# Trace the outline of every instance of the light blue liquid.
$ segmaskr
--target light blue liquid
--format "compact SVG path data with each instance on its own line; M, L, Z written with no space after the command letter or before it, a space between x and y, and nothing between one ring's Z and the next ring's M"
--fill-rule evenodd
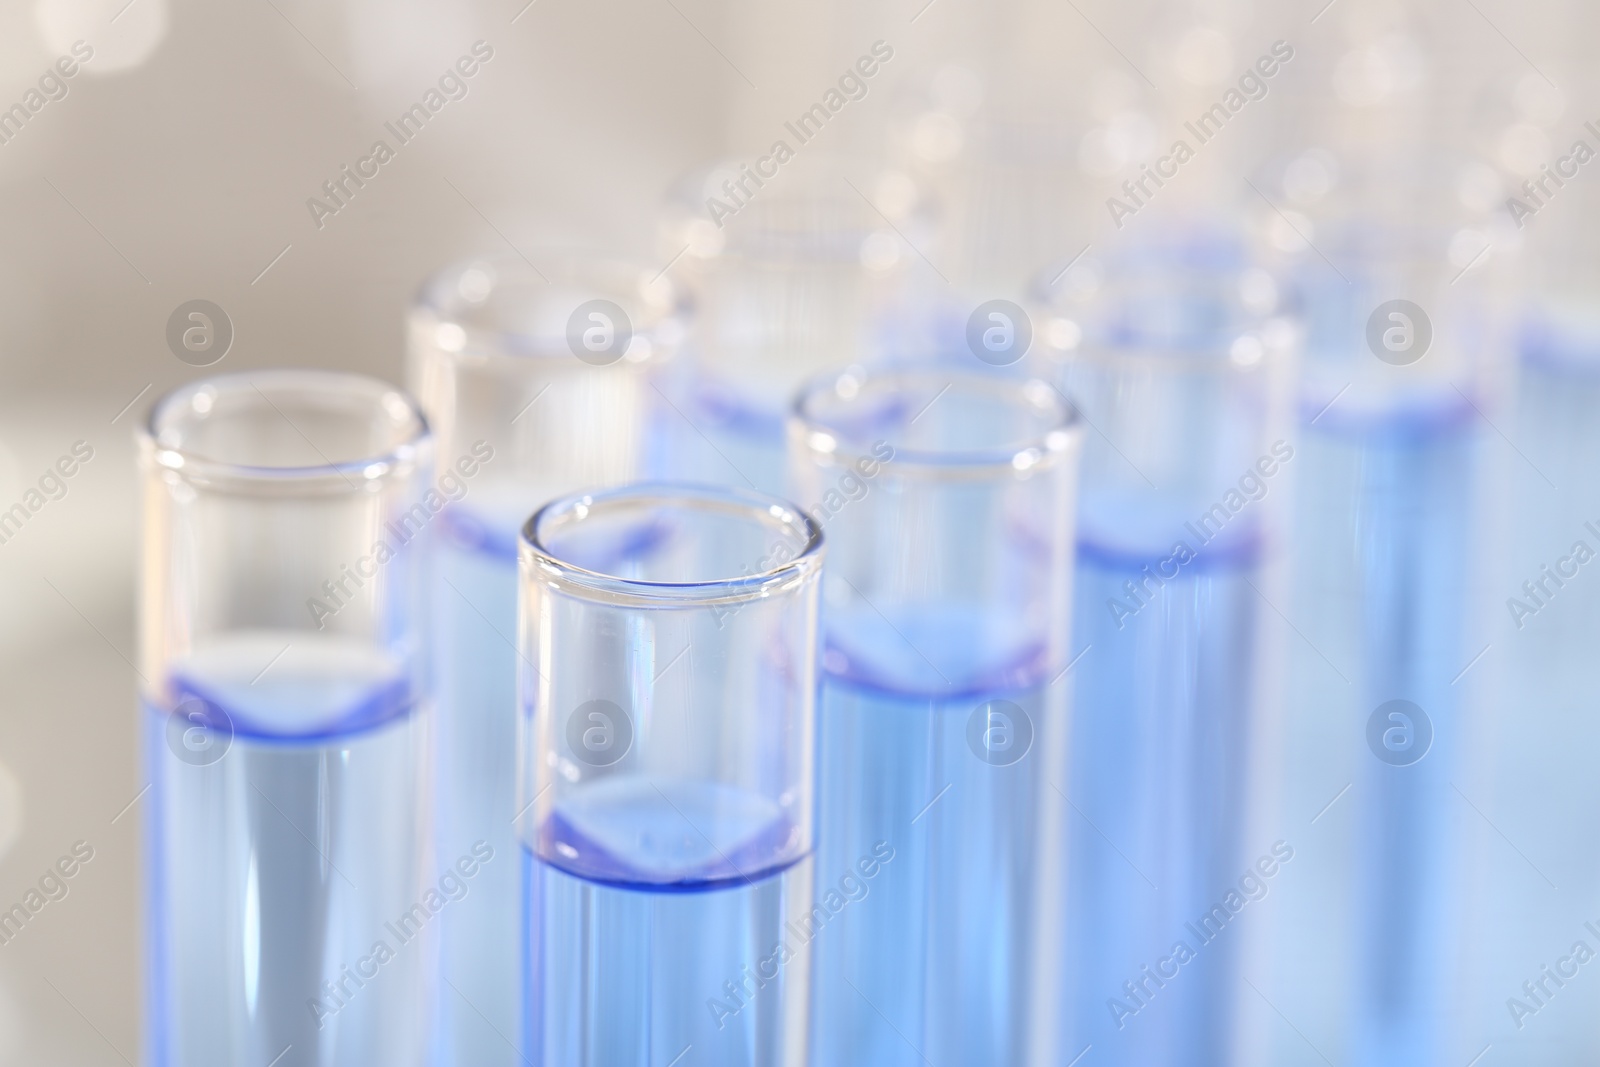
M232 737L220 758L209 761L228 731L195 732L187 719L175 733L181 750L187 735L192 763L173 753L169 709L145 706L145 763L152 785L147 802L148 1063L169 1067L278 1062L279 1067L421 1063L423 980L429 969L426 935L399 939L386 927L418 902L422 861L418 829L427 801L418 772L423 723L410 682L397 663L370 647L313 633L247 633L217 642L175 668L169 683L179 711L209 704L208 724L231 721ZM381 962L371 958L380 940L392 956Z
M799 830L767 799L727 785L617 775L574 788L539 828L531 848L524 850L526 1044L531 1062L569 1067L642 1067L690 1063L718 1067L800 1067L805 1061L805 1002L810 970L806 942L812 875Z
M1228 1065L1241 931L1235 926L1256 919L1245 906L1215 937L1200 921L1236 885L1255 854L1245 855L1242 842L1252 753L1256 640L1261 602L1246 580L1262 584L1251 547L1201 554L1159 587L1144 576L1170 557L1139 558L1080 544L1076 577L1075 640L1088 648L1074 669L1072 846L1067 951L1073 962L1073 1052L1093 1044L1095 1062L1108 1065L1183 1064L1198 1067ZM1182 941L1196 955L1161 985L1144 977ZM1142 606L1126 591L1129 580L1138 588ZM1135 613L1112 613L1111 600ZM1133 1012L1112 1010L1113 999ZM1199 539L1183 534L1192 549Z
M513 538L458 508L446 513L446 528L437 540L434 641L438 727L436 750L439 798L435 847L442 865L452 862L480 839L493 848L496 856L514 857L519 847L514 830L516 757L516 550ZM440 1062L448 1067L511 1067L522 1062L517 1042L518 951L514 929L520 911L517 863L486 864L475 880L472 894L440 916L442 934L439 1033Z
M1364 443L1365 497L1373 503L1361 540L1362 577L1369 597L1360 684L1366 712L1397 696L1417 703L1433 722L1430 752L1416 765L1395 768L1370 759L1359 779L1360 859L1358 1007L1354 1062L1372 1067L1446 1063L1444 1050L1450 1026L1446 1013L1455 993L1453 951L1458 910L1455 835L1464 811L1451 781L1459 776L1464 691L1452 684L1477 650L1466 645L1468 554L1473 538L1471 499L1473 462L1471 426L1459 424L1384 435Z
M1492 1040L1495 1056L1511 1067L1600 1062L1600 984L1583 977L1559 987L1546 980L1548 1008L1513 1019L1507 998L1534 1007L1522 983L1537 980L1581 939L1596 947L1585 921L1600 924L1600 852L1572 844L1589 839L1600 802L1600 779L1592 773L1593 753L1600 750L1600 718L1593 714L1594 693L1600 692L1600 661L1592 654L1600 629L1600 570L1594 559L1575 567L1575 543L1600 548L1600 475L1593 463L1600 440L1594 412L1600 400L1600 377L1582 355L1535 348L1523 354L1515 422L1490 413L1522 452L1498 452L1495 486L1505 524L1505 548L1495 554L1486 598L1493 648L1471 672L1473 694L1488 703L1483 774L1459 783L1523 854L1519 856L1495 828L1478 819L1474 866L1465 883L1481 887L1464 922L1476 950L1467 956L1472 979L1464 1011L1483 1023L1465 1059Z
M870 1064L874 1067L961 1067L992 1064L1065 1063L1039 1007L1059 991L1052 962L1061 957L1053 944L1044 960L1035 949L1049 933L1040 918L1059 902L1060 886L1049 881L1051 807L1061 801L1046 774L1060 723L1048 723L1044 687L1036 683L1038 649L989 658L970 618L964 625L930 616L897 624L906 639L875 628L841 639L837 627L828 651L819 743L818 896L854 877L867 894L840 911L815 937L813 1065ZM1010 766L985 763L968 744L973 709L996 697L1019 706L1033 723L1031 750ZM993 664L963 674L985 680L948 696L930 697L873 684L868 678L914 671L912 645L938 663ZM932 667L922 666L933 690L940 688Z
M736 387L707 377L687 373L675 384L676 408L669 423L672 432L661 443L672 452L667 470L676 479L749 488L782 496L785 486L784 405L780 399L764 405L760 400L740 394Z
M1462 772L1462 710L1487 661L1462 674L1486 640L1470 640L1470 562L1479 533L1474 498L1479 430L1475 411L1453 396L1436 408L1341 420L1336 406L1303 436L1297 508L1292 612L1305 639L1291 646L1285 810L1305 827L1300 888L1285 900L1272 983L1261 988L1306 1036L1277 1035L1272 1062L1310 1064L1324 1057L1362 1067L1449 1064L1467 1044L1450 1048L1461 1028L1448 1012L1459 993L1461 877L1457 837L1466 820L1480 819L1457 790L1473 788ZM1433 738L1427 754L1411 766L1390 766L1373 755L1366 737L1367 720L1380 705L1395 698L1415 702L1432 722ZM1348 786L1350 790L1324 813L1316 815ZM1462 1063L1483 1048L1480 1042L1462 1056Z

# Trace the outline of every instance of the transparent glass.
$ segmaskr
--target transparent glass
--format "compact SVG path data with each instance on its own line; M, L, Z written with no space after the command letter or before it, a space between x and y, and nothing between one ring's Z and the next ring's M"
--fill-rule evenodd
M1417 423L1458 421L1472 417L1475 404L1486 409L1495 392L1493 380L1505 363L1501 286L1487 283L1501 265L1496 259L1474 260L1471 271L1453 263L1461 236L1439 226L1407 225L1355 215L1325 221L1316 249L1275 254L1273 265L1284 308L1305 325L1296 402L1305 423L1314 418L1320 431L1355 430L1395 415Z
M437 684L438 850L454 858L482 839L499 854L515 855L516 546L519 528L541 503L581 488L619 484L658 470L668 462L654 377L672 357L682 328L673 287L641 270L601 260L547 264L542 274L518 258L476 260L447 269L426 285L410 317L411 381L436 430L446 501L436 559L434 650ZM483 869L470 896L441 917L443 985L438 1006L440 1051L449 1061L487 1067L513 1067L522 1061L508 1038L516 1031L518 954L511 931L519 914L519 872L509 863ZM605 322L618 314L605 349L591 355L583 342L606 342Z
M814 937L814 1063L879 1065L1066 1064L1071 1058L1058 1027L1062 989L1067 767L1066 683L1075 483L1081 434L1072 406L1045 382L953 373L854 369L814 382L798 396L789 425L791 489L827 532L825 672L819 743L819 816L816 894L831 912Z
M425 419L409 397L381 381L317 371L264 371L201 380L158 401L138 439L144 490L140 664L145 760L147 1063L175 1067L269 1062L291 1050L294 1064L421 1064L424 1054L423 1007L441 898L427 846L431 795L424 763L428 730L426 653L422 633L427 545L435 525L431 440Z
M1482 1050L1458 1045L1453 1015L1461 966L1463 772L1472 765L1464 727L1478 680L1466 669L1490 642L1468 596L1483 567L1484 508L1498 505L1483 496L1484 448L1503 418L1501 326L1494 291L1481 288L1487 263L1467 273L1449 263L1443 233L1359 220L1329 228L1317 244L1332 262L1311 255L1286 276L1285 293L1307 319L1307 352L1296 408L1297 479L1285 612L1300 630L1289 647L1283 812L1318 812L1343 795L1316 824L1320 842L1304 873L1307 890L1284 899L1266 996L1299 1019L1330 1058L1365 1064L1436 1062ZM1432 335L1426 349L1389 353L1382 333L1401 346L1425 320ZM1409 325L1382 308L1394 298L1412 302ZM1325 961L1315 972L1303 968L1307 957Z
M1582 983L1545 977L1571 968L1548 950L1559 946L1565 957L1579 939L1594 944L1565 907L1528 907L1531 894L1569 892L1588 899L1600 881L1600 856L1569 845L1592 834L1595 811L1600 810L1600 780L1580 770L1600 742L1600 719L1593 714L1593 694L1600 690L1600 662L1591 652L1600 633L1600 587L1588 572L1600 543L1594 501L1600 498L1600 474L1591 461L1600 445L1600 376L1595 373L1600 350L1590 338L1537 331L1525 337L1509 417L1498 425L1518 447L1483 450L1488 490L1478 504L1478 529L1493 537L1474 572L1479 584L1471 604L1485 616L1484 630L1467 650L1489 649L1459 680L1475 731L1466 745L1477 757L1459 760L1454 786L1492 822L1467 812L1462 883L1477 890L1464 896L1459 929L1474 948L1459 961L1465 1000L1448 1006L1484 1019L1497 1018L1504 1033L1515 1031L1522 1063L1600 1061L1600 1028L1594 1027L1600 992ZM1470 1058L1493 1035L1458 1035L1444 1055L1476 1039ZM1543 1011L1559 995L1559 1010Z
M1074 628L1082 651L1074 679L1071 919L1064 947L1074 961L1070 1013L1073 1052L1091 1044L1105 1064L1235 1063L1243 937L1221 926L1269 888L1264 874L1239 882L1262 854L1275 875L1274 840L1256 815L1272 781L1275 702L1266 701L1272 558L1298 452L1284 425L1295 330L1267 317L1269 278L1249 268L1228 241L1197 234L1160 247L1129 247L1112 260L1087 260L1062 280L1045 309L1045 356L1095 432L1086 445L1080 510Z
M747 1067L804 1064L809 977L805 930L817 920L811 896L818 589L823 553L820 529L808 517L778 499L702 487L646 484L561 499L542 508L525 527L521 551L519 831L524 849L524 1042L532 1061L578 1067L668 1063L692 1047L695 1063Z
M693 293L696 306L690 362L678 384L676 404L685 478L779 493L784 483L784 423L789 397L808 378L871 346L872 311L887 300L908 255L874 201L902 224L915 198L907 179L876 182L852 173L838 158L801 156L769 187L744 186L751 193L734 214L712 223L706 213L711 202L734 203L723 183L737 187L741 170L732 165L713 166L688 178L669 207L667 255L684 252L675 269Z
M1592 899L1600 878L1596 855L1566 843L1589 837L1600 802L1600 779L1577 770L1600 739L1592 698L1600 683L1600 661L1591 653L1600 630L1600 589L1587 573L1600 543L1594 501L1600 498L1600 474L1591 460L1600 444L1600 305L1600 265L1591 249L1600 224L1600 192L1587 183L1568 181L1555 202L1535 185L1511 193L1540 212L1517 234L1526 241L1514 345L1516 363L1490 416L1505 439L1491 430L1482 453L1485 489L1477 504L1482 534L1497 535L1470 573L1486 583L1484 631L1466 644L1469 657L1488 649L1454 687L1467 690L1476 728L1455 785L1494 825L1469 814L1464 835L1466 897L1457 940L1475 948L1461 960L1466 998L1457 1010L1500 1021L1525 1062L1600 1062L1600 989L1560 977L1571 965L1548 951L1558 945L1567 956L1576 940L1568 908L1526 906L1534 894L1561 892ZM1591 31L1597 12L1573 8L1561 32L1573 48ZM1569 79L1593 83L1595 68L1573 56ZM1500 832L1517 844L1512 854Z

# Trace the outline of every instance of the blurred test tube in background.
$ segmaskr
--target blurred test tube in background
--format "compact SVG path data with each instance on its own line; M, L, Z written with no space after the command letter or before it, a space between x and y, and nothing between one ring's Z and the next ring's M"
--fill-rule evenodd
M1600 551L1600 481L1593 461L1600 446L1600 277L1594 248L1600 224L1600 189L1572 174L1576 143L1600 148L1590 128L1596 72L1583 42L1593 39L1595 12L1573 6L1549 28L1567 39L1538 48L1542 73L1518 68L1502 80L1503 94L1486 95L1482 118L1490 160L1503 175L1500 208L1521 213L1512 236L1525 242L1514 341L1515 368L1497 420L1510 447L1491 454L1499 538L1488 574L1489 649L1474 672L1486 709L1472 797L1494 824L1469 816L1480 840L1464 884L1476 888L1463 923L1468 995L1463 1008L1506 1063L1520 1067L1600 1059L1600 988L1570 980L1576 944L1600 949L1589 923L1600 925L1600 857L1592 846L1600 793L1590 765L1600 739L1593 703L1600 676L1593 650L1600 631L1600 583L1591 582L1591 563Z
M1274 841L1255 814L1277 769L1278 707L1267 653L1282 513L1299 452L1283 425L1296 331L1277 311L1271 278L1244 259L1238 239L1190 231L1160 242L1131 243L1114 257L1088 256L1043 291L1041 356L1087 423L1075 590L1070 921L1065 948L1073 964L1071 1011L1074 1051L1092 1043L1101 1063L1233 1064L1244 931L1226 928L1273 887L1270 876L1295 854L1296 841Z
M1600 1031L1593 1025L1600 991L1570 980L1575 943L1598 947L1589 923L1600 924L1600 857L1588 844L1600 795L1591 767L1600 736L1592 704L1600 679L1593 647L1600 630L1600 583L1591 583L1590 564L1600 553L1600 480L1592 460L1600 451L1600 337L1592 311L1543 303L1520 325L1516 390L1501 407L1501 427L1522 454L1507 448L1492 464L1499 538L1492 566L1488 568L1486 649L1471 687L1490 713L1483 714L1471 776L1460 783L1484 814L1467 812L1466 824L1478 840L1461 885L1472 889L1462 921L1467 1017L1481 1021L1476 1049L1492 1040L1505 1062L1527 1067L1558 1062L1589 1062L1600 1056ZM1554 968L1563 985L1555 985L1544 968Z
M139 441L145 495L141 654L145 770L152 786L146 810L147 1062L175 1067L254 1062L301 1065L418 1064L425 1062L425 997L434 961L429 910L416 910L432 872L428 849L431 805L425 754L429 718L423 625L432 445L424 416L402 392L372 379L318 371L261 371L194 382L158 402Z
M1464 966L1482 947L1467 927L1469 847L1485 817L1472 739L1491 670L1481 596L1495 515L1508 502L1486 494L1485 445L1508 412L1502 398L1509 246L1493 173L1470 154L1488 139L1473 132L1474 114L1503 68L1526 74L1526 58L1509 49L1484 63L1471 44L1483 26L1432 0L1390 4L1361 0L1333 8L1318 25L1323 47L1303 49L1303 75L1278 118L1274 149L1252 172L1255 232L1306 338L1295 408L1299 470L1285 614L1297 631L1287 648L1288 689L1281 825L1304 838L1297 891L1282 898L1270 967L1259 979L1261 1034L1250 1063L1452 1064L1483 1054L1479 1028L1460 1019Z
M1300 1022L1315 1050L1362 1065L1447 1063L1464 1048L1448 1020L1460 993L1462 830L1472 802L1466 795L1474 667L1486 643L1474 580L1485 541L1482 446L1497 407L1493 365L1504 360L1494 306L1450 260L1451 231L1389 216L1380 208L1322 223L1314 251L1303 251L1281 275L1291 300L1306 323L1306 347L1296 413L1302 454L1288 612L1304 639L1289 648L1289 765L1304 770L1284 781L1284 820L1309 819L1305 890L1286 903L1273 986L1274 1004ZM1310 1050L1294 1035L1282 1035L1271 1062L1304 1062Z
M777 176L759 187L743 174L750 167L729 162L696 172L682 180L667 208L663 240L678 257L675 271L694 302L694 322L686 360L674 389L675 436L683 459L678 474L697 480L775 492L783 489L784 409L796 387L825 368L862 357L871 351L871 311L885 300L905 256L889 220L905 220L915 209L915 189L903 175L885 174L870 181L871 168L847 169L837 160L806 155L785 164L766 163ZM722 204L735 207L733 216L722 216ZM715 199L717 222L707 211Z
M682 324L671 284L646 271L600 260L574 260L539 271L521 258L475 260L446 270L427 284L410 314L410 378L435 428L445 509L440 517L434 598L438 713L438 854L450 860L483 840L498 858L475 877L471 893L443 916L439 1047L447 1062L511 1065L522 1061L507 1039L517 1031L518 949L510 930L520 912L515 833L516 538L518 529L536 507L575 488L618 484L646 476L667 461L661 396L652 385L681 339Z

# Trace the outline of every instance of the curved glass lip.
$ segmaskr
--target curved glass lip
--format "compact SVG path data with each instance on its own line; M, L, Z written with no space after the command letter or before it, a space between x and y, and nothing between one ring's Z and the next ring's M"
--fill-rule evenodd
M1262 373L1286 358L1303 343L1303 326L1288 316L1276 316L1241 329L1225 342L1194 346L1152 344L1144 341L1134 344L1122 344L1100 340L1085 340L1068 349L1042 344L1040 358L1058 369L1075 364L1086 364L1114 370L1147 369L1164 373L1224 376ZM1253 340L1255 348L1239 349L1240 343Z
M698 606L758 598L820 572L825 545L821 526L799 506L769 494L704 484L666 481L644 481L613 488L582 491L548 501L531 515L520 532L519 543L523 558L549 576L589 591L628 600ZM579 566L559 556L545 545L541 535L551 522L600 505L622 502L646 504L652 501L731 513L773 517L803 535L803 544L788 560L759 572L690 582L651 582L612 575ZM582 522L585 516L579 513L572 521Z
M896 468L927 476L989 476L1029 472L1050 465L1071 453L1081 443L1085 425L1076 404L1051 382L1039 377L989 374L957 368L911 367L897 364L875 367L853 366L816 376L799 389L790 405L789 425L794 447L851 460L871 456L870 444L810 413L811 402L825 392L840 393L842 387L859 392L868 381L889 381L894 391L914 384L943 384L946 389L958 383L976 390L1014 398L1020 407L1040 407L1039 398L1046 398L1058 417L1052 426L1013 445L984 449L934 450L894 449L892 461Z
M1031 310L1045 327L1059 320L1076 325L1080 333L1066 346L1051 341L1048 329L1036 326L1035 349L1040 360L1053 364L1085 363L1159 366L1168 370L1218 374L1255 372L1292 352L1303 343L1304 325L1294 315L1283 310L1260 314L1240 313L1233 325L1202 340L1165 342L1144 338L1125 340L1088 335L1083 329L1081 317L1036 294ZM1121 286L1121 290L1138 292L1137 281ZM1238 346L1253 342L1254 352ZM1117 298L1101 296L1096 302Z
M685 261L689 270L717 267L860 267L860 244L873 234L889 232L885 222L843 184L851 169L849 156L834 152L808 153L799 173L786 166L783 190L761 194L754 214L741 218L738 230L732 233L713 226L707 212L707 197L727 198L728 193L716 184L718 178L736 181L758 163L724 155L678 175L665 197L665 225L675 238L674 248L687 241ZM773 214L796 208L827 210L841 204L842 210L819 225L793 233L772 224ZM917 188L917 207L928 197L925 189Z
M576 370L596 369L575 359L563 343L544 343L534 335L514 329L496 329L463 325L459 311L438 298L438 288L446 279L457 278L475 265L509 265L545 276L522 256L512 253L494 253L459 259L431 273L418 287L406 312L407 325L414 325L420 316L429 316L439 324L454 324L463 330L461 347L453 349L432 345L429 354L451 360L510 361L546 360L559 365L562 359L571 360ZM645 266L604 254L575 251L556 257L548 272L594 290L597 297L631 297L615 280L634 275L642 277L648 272ZM661 272L649 284L667 286L668 297L660 317L645 324L635 324L635 333L650 337L653 351L639 358L623 357L616 366L652 365L665 360L679 346L683 337L659 337L663 323L682 323L685 316L683 294L668 272Z
M358 493L364 485L385 480L398 471L409 471L424 454L432 438L432 429L419 403L405 389L371 376L313 368L272 368L205 377L171 390L155 401L137 433L142 447L156 466L177 472L193 480L209 483L237 482L298 488L329 488ZM273 406L267 390L292 388L325 394L337 393L370 399L375 406L401 405L410 428L392 447L377 454L352 460L312 465L278 466L234 463L209 456L161 440L178 416L206 391L257 392Z
M1273 308L1251 309L1244 304L1236 284L1247 272L1260 272L1281 290L1290 286L1283 272L1252 251L1243 236L1229 227L1197 224L1170 236L1148 238L1129 247L1090 256L1086 263L1105 272L1097 290L1073 303L1063 282L1085 254L1037 272L1029 282L1024 303L1035 319L1035 349L1042 360L1058 365L1078 362L1158 367L1167 370L1222 374L1258 371L1273 358L1281 359L1300 345L1304 326L1280 296ZM1198 297L1225 315L1225 324L1196 338L1115 337L1103 328L1103 312L1135 297L1164 294L1166 288L1152 280L1179 281L1179 293ZM1052 341L1050 326L1058 322L1070 323L1077 330L1067 343ZM1238 353L1239 344L1252 340L1260 347L1258 353Z

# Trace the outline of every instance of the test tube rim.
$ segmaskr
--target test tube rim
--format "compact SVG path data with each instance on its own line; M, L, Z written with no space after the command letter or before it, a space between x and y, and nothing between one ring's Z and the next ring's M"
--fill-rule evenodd
M699 608L758 599L780 594L816 578L821 570L826 548L821 525L799 506L776 496L724 486L672 481L641 481L610 488L579 491L546 502L529 517L518 536L524 581L535 574L553 588L618 605L642 605ZM654 498L677 503L692 502L730 512L742 510L747 514L768 514L804 532L804 543L798 552L786 561L756 573L685 582L652 582L612 575L586 568L560 557L542 542L540 532L546 523L577 508L624 501L644 502Z
M1267 336L1259 329L1244 329L1233 336L1232 342L1252 337L1262 344L1262 352L1258 358L1243 362L1234 356L1229 345L1209 345L1203 348L1187 348L1149 344L1124 345L1099 341L1086 342L1069 349L1048 346L1042 358L1055 373L1074 365L1089 365L1116 370L1145 370L1197 376L1224 377L1269 373L1291 357L1299 343L1299 328L1289 319L1281 317L1267 322L1280 321L1287 329L1280 339Z
M687 242L684 271L689 275L723 269L775 271L862 268L860 244L874 235L888 232L875 208L850 189L851 159L838 153L811 154L784 169L783 191L763 194L750 215L743 214L736 232L716 224L717 242L714 250L697 249L692 230L712 224L706 213L707 196L726 196L714 183L721 176L737 181L743 161L734 156L720 156L677 176L665 200L664 226ZM836 205L848 205L846 222L822 226L804 232L828 235L815 243L797 242L805 254L796 254L793 245L785 246L782 238L763 244L759 241L783 230L771 224L774 215L786 210L826 209ZM917 199L911 213L925 209L926 188L917 187ZM883 167L875 176L881 179L895 171Z
M519 330L466 325L458 308L438 298L438 288L447 278L458 277L472 266L506 264L520 271L526 268L543 277L546 273L514 253L493 253L459 259L431 273L420 285L406 313L408 331L431 319L433 325L454 324L463 330L462 347L452 350L431 342L425 354L457 363L511 368L538 361L541 372L564 369L572 373L601 373L616 368L650 368L673 359L683 338L666 336L662 326L675 322L680 333L686 329L684 293L668 272L663 271L647 284L667 286L666 311L646 324L634 324L636 335L645 335L651 342L650 351L639 358L625 357L610 365L594 365L578 360L565 344ZM648 274L648 268L621 258L574 252L547 264L548 273L594 289L596 295L610 298L625 294L610 279Z
M809 402L825 391L837 391L838 384L847 378L868 381L927 379L960 382L993 392L1009 391L1026 403L1029 392L1053 397L1051 403L1061 417L1057 423L1015 445L985 449L931 451L896 448L888 466L920 479L964 480L1025 475L1049 469L1065 461L1081 447L1085 423L1076 403L1048 380L1035 376L990 375L956 368L889 366L852 366L817 375L802 386L791 401L789 423L791 445L813 456L826 455L834 462L847 464L860 459L878 458L834 425L824 421L809 411ZM809 443L815 433L830 437L834 447L823 451Z
M247 493L305 495L349 494L376 491L382 484L411 475L430 455L433 430L418 401L403 388L373 376L323 369L278 367L204 377L170 390L155 401L136 432L143 462L199 487ZM397 427L394 443L372 455L311 465L271 465L238 463L209 456L163 438L204 390L254 391L266 397L266 390L299 390L310 394L339 392L349 396L364 394L378 408L398 403L405 414L392 420Z

